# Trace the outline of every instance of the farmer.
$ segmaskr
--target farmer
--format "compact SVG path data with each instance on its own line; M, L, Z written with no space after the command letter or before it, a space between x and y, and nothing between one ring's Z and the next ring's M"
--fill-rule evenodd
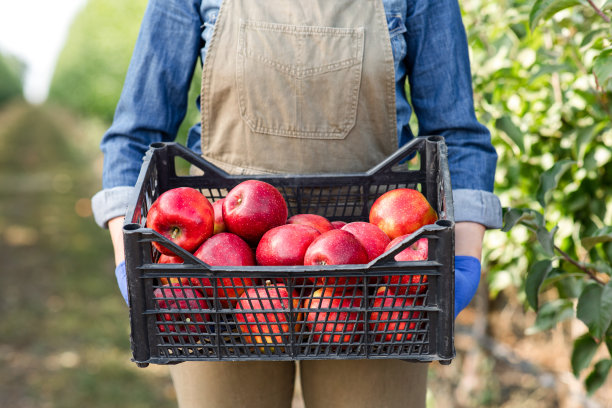
M490 133L475 117L467 42L458 0L149 0L113 123L100 142L104 156L103 189L92 198L97 224L110 230L115 252L119 287L126 297L122 225L128 201L141 166L141 160L151 142L174 141L186 111L188 91L199 56L203 62L200 106L203 119L189 130L186 145L218 167L235 174L278 173L359 172L373 167L414 137L409 121L413 112L418 119L418 134L443 136L448 146L456 225L456 312L467 305L478 287L482 242L485 229L501 227L501 206L493 191L497 155L490 141ZM348 360L302 361L298 364L306 407L425 407L427 364L390 360ZM180 407L291 407L296 365L292 362L186 362L169 367Z

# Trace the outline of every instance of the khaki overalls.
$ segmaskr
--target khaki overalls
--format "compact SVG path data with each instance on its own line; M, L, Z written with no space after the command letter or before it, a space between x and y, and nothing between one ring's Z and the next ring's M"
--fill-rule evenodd
M202 151L205 159L233 174L280 173L325 173L362 172L379 163L397 149L394 65L385 14L381 0L224 0L219 12L202 72ZM307 408L366 407L425 407L427 365L393 360L300 361L299 370L304 398ZM291 407L296 365L292 362L266 362L200 362L182 363L170 368L180 408L205 407Z

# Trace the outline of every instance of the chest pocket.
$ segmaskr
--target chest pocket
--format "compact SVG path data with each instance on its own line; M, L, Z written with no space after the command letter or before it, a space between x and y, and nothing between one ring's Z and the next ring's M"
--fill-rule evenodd
M236 73L241 117L253 132L286 137L320 139L344 139L355 124L363 60L364 28L343 28L289 25L263 22L241 21L239 37Z

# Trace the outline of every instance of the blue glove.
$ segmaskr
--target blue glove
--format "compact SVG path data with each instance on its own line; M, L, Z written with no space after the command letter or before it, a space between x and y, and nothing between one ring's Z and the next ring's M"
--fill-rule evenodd
M455 318L470 302L476 293L479 284L481 272L481 264L477 258L470 256L455 256Z
M115 272L117 283L121 293L127 305L129 306L128 296L127 281L126 270L124 261L117 265Z

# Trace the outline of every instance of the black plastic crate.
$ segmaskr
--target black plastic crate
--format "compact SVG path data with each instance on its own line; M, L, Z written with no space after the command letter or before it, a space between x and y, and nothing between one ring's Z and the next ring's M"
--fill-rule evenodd
M229 175L179 144L153 144L145 157L134 195L127 212L124 235L130 306L131 340L134 361L140 366L196 361L347 359L398 359L416 361L450 363L454 355L454 218L446 146L442 137L418 137L368 172L357 174L287 175ZM199 189L212 202L223 198L232 187L247 179L258 179L276 186L284 196L289 208L289 216L299 213L316 213L332 220L367 221L370 207L378 196L389 190L405 187L414 188L422 192L437 212L440 219L435 223L421 228L392 250L365 265L266 267L209 266L154 231L145 227L147 210L161 193L175 187L191 187ZM429 253L427 261L395 262L394 256L421 238L428 238ZM375 291L383 285L406 293L391 305L377 306ZM344 302L339 305L308 304L313 292L321 287L334 289L334 298ZM156 264L159 254L151 243L155 241L172 250L184 260L183 264ZM246 311L235 306L238 293L256 287L265 288L246 305L252 310ZM176 170L176 158L184 159L204 174L195 176L178 176ZM180 280L180 285L156 299L155 292L165 280ZM411 284L395 282L389 285L390 276L411 278ZM268 301L281 301L281 307L272 311L264 305ZM244 320L257 315L261 318L257 323L246 324ZM193 291L198 291L202 297L197 301L190 300ZM307 324L307 315L320 325ZM287 290L287 296L281 296L281 283ZM337 331L329 334L323 328Z

